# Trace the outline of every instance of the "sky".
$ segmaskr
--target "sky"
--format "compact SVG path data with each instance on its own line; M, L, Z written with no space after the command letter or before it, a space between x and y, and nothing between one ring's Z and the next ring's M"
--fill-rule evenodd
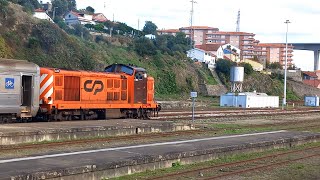
M193 25L216 27L223 31L235 31L238 11L240 9L240 31L252 33L256 34L255 39L260 40L261 43L285 43L287 26L284 22L289 19L291 23L288 26L288 43L320 43L320 24L318 21L320 18L320 0L270 0L266 1L250 0L243 0L239 1L231 0L196 0L194 7ZM142 29L146 21L151 21L157 25L159 29L176 29L183 27L190 26L190 18L191 4L190 0L137 0L133 1L129 0L76 0L78 9L82 9L90 6L94 8L96 13L104 13L108 19L123 22L132 27ZM313 52L309 51L305 51L295 50L293 59L296 66L306 71L313 71Z

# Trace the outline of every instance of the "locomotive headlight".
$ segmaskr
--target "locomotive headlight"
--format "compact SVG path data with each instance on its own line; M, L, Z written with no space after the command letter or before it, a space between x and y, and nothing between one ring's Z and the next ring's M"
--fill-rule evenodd
M147 74L145 72L144 77L145 78L147 78Z

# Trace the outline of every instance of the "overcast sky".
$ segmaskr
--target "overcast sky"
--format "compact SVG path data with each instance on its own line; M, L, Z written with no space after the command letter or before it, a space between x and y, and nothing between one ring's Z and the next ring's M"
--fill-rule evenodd
M288 36L288 42L297 43L301 42L312 43L320 42L320 24L318 20L320 19L320 0L270 0L266 1L250 0L240 0L242 1L226 0L221 1L213 0L195 0L198 2L194 6L194 25L216 27L223 31L235 31L238 12L239 8L241 12L240 31L254 33L257 35L254 37L264 43L285 43L285 37L286 27L285 20L290 20ZM191 4L190 0L132 0L77 0L77 8L79 9L91 6L98 12L104 13L109 19L113 19L114 14L114 20L126 23L134 28L138 28L138 19L140 23L140 29L143 28L145 21L151 21L157 25L159 29L169 29L190 26L190 18ZM294 51L294 63L304 70L313 70L313 52L299 51Z

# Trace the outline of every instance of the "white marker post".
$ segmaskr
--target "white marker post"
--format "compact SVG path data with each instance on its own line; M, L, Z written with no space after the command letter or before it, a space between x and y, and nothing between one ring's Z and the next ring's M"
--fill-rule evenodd
M190 95L192 99L192 123L194 123L194 115L195 103L195 99L197 96L197 92L191 92Z

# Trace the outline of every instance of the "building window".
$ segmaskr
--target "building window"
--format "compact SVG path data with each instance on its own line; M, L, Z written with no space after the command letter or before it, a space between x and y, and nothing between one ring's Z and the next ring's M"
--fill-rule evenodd
M69 18L71 18L71 15L69 13Z

